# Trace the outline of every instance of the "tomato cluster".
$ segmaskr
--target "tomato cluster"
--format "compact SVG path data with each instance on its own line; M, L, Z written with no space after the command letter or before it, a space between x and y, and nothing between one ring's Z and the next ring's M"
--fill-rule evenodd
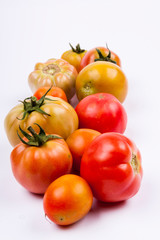
M33 72L29 73L28 82L30 87L33 92L32 96L26 98L19 104L10 110L5 119L4 123L7 136L10 143L14 147L10 155L12 171L17 181L30 192L38 194L44 194L43 203L45 215L52 221L60 225L66 225L71 224L79 220L87 214L92 207L93 197L99 201L108 202L117 202L126 200L134 196L140 188L142 176L141 156L139 151L133 141L123 135L127 125L127 115L122 103L126 98L128 86L128 81L121 67L121 61L117 54L104 47L100 47L94 48L88 51L81 49L79 44L74 48L70 43L71 49L62 54L61 59L50 59L44 63L37 63ZM76 95L79 101L77 106L71 104L71 99Z

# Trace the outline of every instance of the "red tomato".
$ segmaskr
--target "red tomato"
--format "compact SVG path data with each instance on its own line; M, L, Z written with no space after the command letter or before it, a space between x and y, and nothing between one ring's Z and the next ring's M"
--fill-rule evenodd
M111 51L107 48L103 47L96 47L98 48L94 48L88 51L87 52L85 55L82 59L80 64L80 68L81 70L86 66L91 63L95 61L95 59L101 58L100 57L96 49L100 50L100 51L103 56L104 57L108 56L109 52L110 51L111 57L110 55L111 60L115 61L117 65L121 67L121 62L119 57L118 56L118 55Z
M88 184L85 180L78 176L77 175L67 174L55 180L48 188L44 196L43 204L44 208L45 214L49 219L59 225L68 225L73 223L79 220L87 214L90 209L92 205L93 200L93 196L90 188Z
M124 108L117 98L110 94L104 93L99 93L91 95L90 95L81 100L75 109L77 113L79 120L79 128L87 128L96 130L102 133L109 132L117 132L122 133L125 131L127 122L127 115Z
M88 148L84 153L83 157L82 157L80 173L83 178L88 182L91 187L93 194L98 200L106 202L114 202L126 200L134 196L138 191L140 187L142 176L141 156L139 151L134 143L126 137L120 134L116 133L106 133L102 134L92 141Z
M67 102L68 102L65 92L60 88L56 87L52 87L51 90L46 94L51 96L54 97L58 97L66 101ZM42 87L38 89L34 94L34 95L38 100L46 93L49 88L50 87Z
M92 140L96 137L100 135L100 132L90 129L79 129L75 131L67 138L67 140L66 141L71 152L73 159L73 169L79 172L80 170L81 159L84 152L88 147L88 146Z
M26 144L22 143L22 142L15 147L11 153L11 160L12 170L15 177L18 182L25 188L29 191L33 193L43 194L46 190L50 183L60 176L71 172L72 164L72 157L69 149L65 141L57 135L50 135L44 136L43 131L40 131L39 135L35 135L35 139L31 139L31 143L29 143L30 141ZM36 142L38 138L43 139ZM51 136L56 137L53 140ZM31 128L33 133L34 131L30 126L30 130ZM27 145L27 144L31 144L32 145Z

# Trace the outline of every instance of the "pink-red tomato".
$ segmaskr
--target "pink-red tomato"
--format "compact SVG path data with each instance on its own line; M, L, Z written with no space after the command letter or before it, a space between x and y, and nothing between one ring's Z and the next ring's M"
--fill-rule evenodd
M92 140L96 138L96 137L100 135L100 132L90 129L86 129L86 128L84 129L78 129L71 134L67 139L66 141L71 152L73 159L73 169L79 172L80 170L81 159L84 152L88 147L88 146Z
M105 93L98 93L86 97L79 102L75 109L77 113L79 120L79 128L87 128L96 130L102 133L109 132L117 132L122 133L125 131L127 122L127 115L125 110L121 103L116 99L113 95Z
M81 161L81 165L80 174L89 184L93 192L94 197L101 201L108 202L116 202L126 200L134 196L138 191L140 187L142 176L141 156L139 151L134 143L122 134L114 133L104 133L94 139L84 153Z
M55 180L48 188L44 196L43 205L45 214L50 220L59 225L68 225L74 223L84 217L89 211L92 205L93 200L93 196L90 188L87 182L82 178L76 175L71 174L67 174Z
M66 101L67 103L68 101L65 93L61 88L55 87L51 87L50 91L49 89L49 87L40 87L42 88L38 88L38 89L34 94L35 97L39 100L47 91L48 89L49 91L47 94L48 95L54 97L58 97Z
M87 52L81 61L80 66L81 71L85 66L86 66L91 63L95 61L95 59L98 59L99 57L99 55L96 49L100 50L100 51L104 57L108 56L109 52L109 49L104 47L96 47L98 48L94 48L88 51ZM118 56L118 55L111 51L111 60L115 61L117 65L121 67L121 62L119 57Z

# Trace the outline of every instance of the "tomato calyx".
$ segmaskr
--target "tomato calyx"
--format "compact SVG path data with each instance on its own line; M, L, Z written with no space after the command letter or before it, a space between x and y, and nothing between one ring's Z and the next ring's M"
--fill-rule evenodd
M117 62L111 59L111 52L108 47L108 50L109 52L107 56L103 56L102 52L97 48L96 49L96 50L99 56L99 58L94 59L95 63L97 61L107 61L112 63L117 64Z
M86 49L81 49L80 44L77 44L75 48L69 43L70 47L71 47L72 51L79 54L84 52L85 50Z
M44 100L54 101L56 101L45 97L47 94L51 89L51 86L42 97L38 100L37 99L35 96L27 97L29 98L24 99L24 101L20 101L22 104L23 102L24 107L24 111L23 115L21 119L17 117L18 120L23 120L28 112L28 114L29 114L34 111L36 111L42 114L44 114L50 116L52 116L41 109L39 108L44 104Z
M23 139L19 134L17 130L17 132L18 136L22 142L23 143L29 146L32 146L39 147L46 143L48 140L55 139L62 139L62 137L59 137L55 135L46 135L45 131L43 129L39 124L35 123L34 124L38 126L40 130L38 134L35 131L30 125L27 129L31 134L31 135L26 132L19 126L19 130L20 130L24 137L28 139L28 142Z
M132 157L131 162L130 162L135 174L138 174L139 172L139 162L136 155L133 153L132 152Z
M55 73L60 72L60 68L56 65L54 64L50 64L46 66L42 69L43 73L48 74L53 76Z

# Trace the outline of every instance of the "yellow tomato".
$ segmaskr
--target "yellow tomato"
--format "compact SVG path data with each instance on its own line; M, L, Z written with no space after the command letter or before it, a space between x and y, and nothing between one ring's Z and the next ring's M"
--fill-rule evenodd
M38 101L35 96L25 100L21 103L14 107L8 114L5 119L4 123L6 132L8 139L12 146L16 145L21 141L18 137L17 132L19 129L19 124L25 132L30 125L37 131L37 127L34 123L38 124L43 128L46 133L51 134L57 134L61 136L65 139L74 131L78 128L78 117L74 109L70 104L63 100L59 98L48 96L47 97L42 104L38 108Z
M74 66L73 66L66 61L62 59L51 59L44 63L37 63L33 72L29 74L28 81L29 85L33 93L39 88L42 87L50 87L51 85L57 87L62 88L67 96L68 99L71 99L75 93L75 82L77 75L77 71Z
M78 73L80 70L80 64L82 59L87 51L83 49L81 49L79 44L77 44L76 48L73 48L71 44L70 43L71 49L72 50L69 50L63 53L61 57L61 58L65 60L75 67Z
M115 64L108 62L103 61L99 61L90 64L85 67L79 74L76 80L76 93L79 100L80 100L89 95L101 92L105 93L109 93L115 96L120 102L124 101L127 94L128 88L127 78L126 77L121 68Z

